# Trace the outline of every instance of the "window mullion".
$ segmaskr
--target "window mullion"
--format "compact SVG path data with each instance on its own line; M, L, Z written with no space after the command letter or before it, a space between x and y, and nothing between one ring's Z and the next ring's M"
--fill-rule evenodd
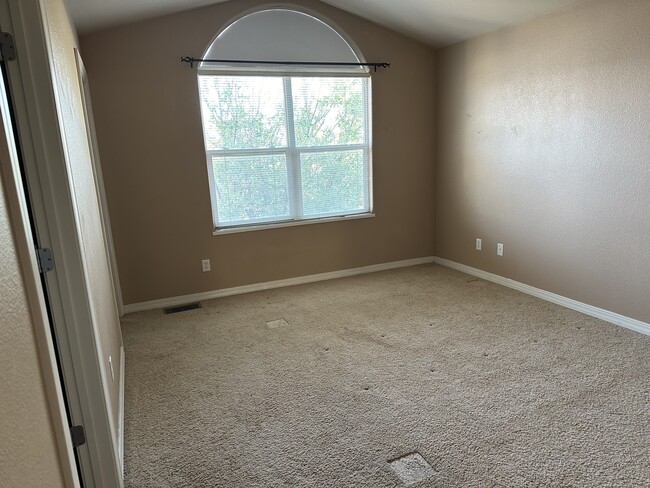
M365 203L369 211L373 211L373 191L372 178L373 180L371 161L371 156L370 152L372 145L372 118L370 98L370 87L371 79L368 78L362 81L362 94L364 110L364 152L363 150L364 158L363 170L364 174L364 183Z
M290 77L283 77L287 137L287 148L286 152L288 181L291 217L295 219L301 219L303 215L302 188L300 164L300 154L296 147L293 101L291 79Z

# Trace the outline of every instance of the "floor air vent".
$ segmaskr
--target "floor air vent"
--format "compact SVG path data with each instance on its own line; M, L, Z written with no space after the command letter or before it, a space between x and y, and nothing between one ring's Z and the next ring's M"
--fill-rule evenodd
M190 304L182 305L174 307L164 308L163 310L164 314L172 314L186 311L201 308L201 304L199 303L192 303Z

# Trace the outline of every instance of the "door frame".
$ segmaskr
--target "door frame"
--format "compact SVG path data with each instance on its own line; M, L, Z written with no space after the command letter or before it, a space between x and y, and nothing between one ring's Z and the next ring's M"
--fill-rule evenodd
M14 128L8 101L9 95L5 81L1 77L0 82L0 170L2 176L5 197L10 218L10 223L18 256L18 260L34 331L41 372L58 450L59 461L66 486L80 487L76 460L73 449L62 385L59 375L57 361L47 308L34 246L34 236L31 229L31 222L22 179L18 153L19 149L14 134Z
M102 226L104 230L105 242L109 256L110 262L112 284L115 292L116 304L120 318L124 315L124 307L112 234L112 230L108 208L100 156L98 145L90 92L88 76L81 56L79 50L75 48L75 57L77 64L77 71L82 94L82 101L89 144L95 179L96 187L102 218Z
M44 275L66 396L71 424L84 426L86 443L76 448L83 485L87 487L123 487L122 438L116 434L115 422L106 405L107 388L102 379L106 368L97 350L98 340L92 306L89 299L83 252L79 241L73 194L67 164L67 149L62 138L62 123L57 104L57 93L53 82L55 75L51 59L53 55L43 0L0 0L0 26L13 37L18 60L7 63L8 74L16 124L21 146L27 187L39 246L51 249L56 269Z

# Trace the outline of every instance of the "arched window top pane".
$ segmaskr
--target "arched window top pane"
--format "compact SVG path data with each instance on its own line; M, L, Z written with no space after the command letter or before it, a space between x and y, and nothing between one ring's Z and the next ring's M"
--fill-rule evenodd
M255 12L238 19L221 32L208 48L203 57L205 59L263 61L316 62L339 63L358 63L363 62L361 57L337 31L322 21L308 14L297 11L277 8ZM200 63L199 70L203 72L253 71L276 72L329 72L337 74L346 73L359 75L368 71L366 67L352 66L333 66L321 67L228 64Z

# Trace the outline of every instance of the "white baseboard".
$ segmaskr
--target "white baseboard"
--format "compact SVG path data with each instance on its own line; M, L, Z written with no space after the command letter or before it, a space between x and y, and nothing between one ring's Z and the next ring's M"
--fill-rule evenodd
M433 262L440 265L455 269L473 276L487 280L545 300L588 315L635 331L646 335L650 335L650 324L628 317L578 301L553 293L491 273L452 261L434 256Z
M128 313L170 307L205 300L277 288L334 279L418 265L433 263L434 257L425 257L372 265L298 277L216 290L206 292L124 305L124 312Z
M124 422L125 404L124 406L125 398L125 356L124 347L120 346L120 371L119 394L119 398L118 441L118 461L120 465L122 481L124 478Z

